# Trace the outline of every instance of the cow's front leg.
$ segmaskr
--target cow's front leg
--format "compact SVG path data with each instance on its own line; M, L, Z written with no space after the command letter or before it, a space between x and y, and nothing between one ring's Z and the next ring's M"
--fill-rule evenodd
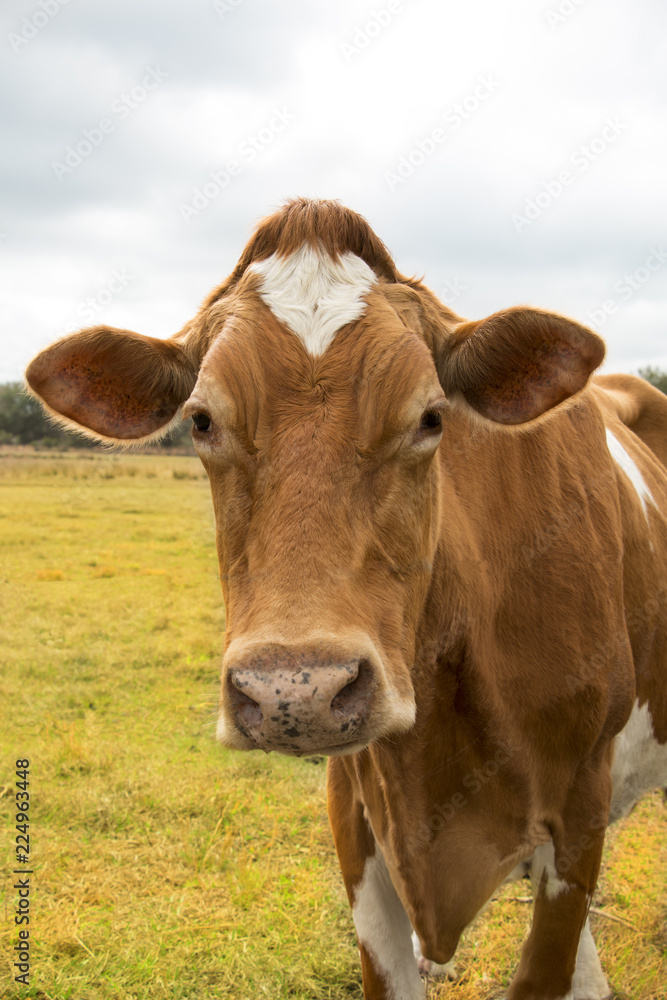
M360 949L365 1000L424 1000L425 989L420 977L412 946L410 921L389 876L385 862L363 813L363 806L353 798L352 787L341 761L334 758L329 760L328 777L328 811L339 861L352 911Z
M588 911L597 880L604 839L607 804L601 790L607 782L601 777L596 796L589 783L587 794L573 794L560 822L554 825L554 841L538 848L534 855L531 873L533 884L534 910L531 930L523 949L520 964L508 993L508 1000L598 1000L607 995L606 985L587 923ZM597 798L598 809L590 808Z

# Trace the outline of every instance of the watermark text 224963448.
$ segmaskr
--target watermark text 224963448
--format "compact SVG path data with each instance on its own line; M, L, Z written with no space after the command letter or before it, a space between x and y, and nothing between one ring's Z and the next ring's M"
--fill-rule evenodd
M21 928L18 933L18 941L14 948L14 960L12 964L15 973L14 978L16 982L28 987L30 974L30 877L33 873L30 867L30 825L29 814L30 798L29 787L30 761L26 758L20 758L15 761L16 773L16 836L15 843L16 865L13 874L17 876L13 886L17 893L17 900L14 919L16 925Z

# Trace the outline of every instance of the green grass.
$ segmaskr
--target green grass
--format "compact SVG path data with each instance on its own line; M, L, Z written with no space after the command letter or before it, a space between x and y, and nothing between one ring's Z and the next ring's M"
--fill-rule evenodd
M210 1000L214 998L316 1000L361 998L360 970L352 923L326 820L324 762L222 751L214 742L214 723L224 622L208 484L196 459L164 456L0 454L0 799L2 871L13 868L13 760L26 755L31 761L31 834L34 844L31 938L33 952L31 990L13 989L9 957L16 938L13 916L16 895L6 874L0 884L0 996L68 1000ZM667 996L667 814L657 793L612 833L595 905L606 915L593 917L602 958L618 995L629 1000L664 1000ZM458 964L463 976L455 986L430 985L429 998L484 999L509 982L529 919L526 883L510 885L465 939Z

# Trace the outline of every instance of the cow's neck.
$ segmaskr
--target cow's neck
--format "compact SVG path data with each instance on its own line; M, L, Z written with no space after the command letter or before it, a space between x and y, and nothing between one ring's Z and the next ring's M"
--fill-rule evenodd
M493 677L496 666L479 655L485 633L494 628L494 584L497 565L492 563L476 525L485 515L480 511L470 517L470 501L447 476L441 476L441 532L433 563L430 585L417 632L413 678L417 707L416 727L396 740L386 739L345 760L366 808L366 815L396 883L403 882L403 902L427 939L431 921L464 928L513 868L531 854L536 844L548 841L549 831L531 820L534 809L533 791L521 780L517 737L500 702ZM436 870L450 872L447 886L441 885ZM415 877L415 865L424 867L421 876ZM479 824L471 823L471 816L479 816ZM477 502L485 504L483 492Z

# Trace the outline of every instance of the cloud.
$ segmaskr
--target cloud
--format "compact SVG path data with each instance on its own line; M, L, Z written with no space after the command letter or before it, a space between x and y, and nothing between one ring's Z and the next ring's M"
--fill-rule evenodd
M338 198L367 216L406 273L420 273L436 291L458 288L453 308L473 317L522 301L568 313L583 321L610 296L621 275L638 267L665 231L664 164L667 158L664 98L667 70L664 6L657 0L566 3L560 0L442 6L434 0L397 0L324 6L296 0L277 5L261 0L206 0L179 4L24 0L3 13L0 85L11 97L4 114L3 148L12 152L0 166L0 250L9 276L0 378L16 378L32 353L81 318L80 303L104 290L114 270L125 268L134 277L100 312L98 319L163 337L181 326L211 287L232 269L255 221L295 194ZM628 369L664 357L667 268L659 270L599 328L609 342L609 366ZM18 50L10 37L28 31L44 8L55 12ZM535 216L519 233L512 216ZM386 177L400 168L405 176L391 188ZM482 101L479 81L496 81ZM569 170L573 179L563 185L558 176ZM609 121L621 124L612 140ZM239 167L224 181L230 162Z

